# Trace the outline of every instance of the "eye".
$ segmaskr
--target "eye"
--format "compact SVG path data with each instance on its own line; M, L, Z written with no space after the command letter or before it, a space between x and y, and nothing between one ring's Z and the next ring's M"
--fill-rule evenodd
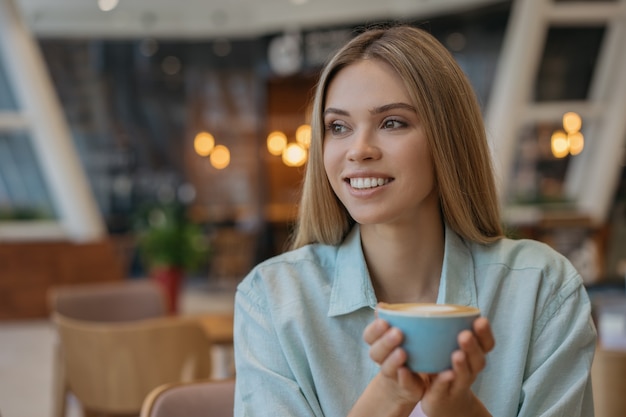
M346 133L349 129L347 126L342 123L338 122L331 122L326 125L326 131L333 135L341 135Z
M396 129L404 127L406 127L406 123L396 119L387 119L383 121L382 126L383 129Z

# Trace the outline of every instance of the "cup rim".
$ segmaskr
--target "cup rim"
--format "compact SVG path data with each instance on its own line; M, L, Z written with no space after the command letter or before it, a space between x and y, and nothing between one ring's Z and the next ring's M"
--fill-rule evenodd
M447 318L462 317L480 316L480 309L474 306L445 303L390 303L380 302L375 309L378 311L382 311L387 314L391 315L411 317L425 317L437 319L439 318L443 319ZM415 305L417 304L425 306L441 306L445 305L463 308L470 308L472 311L459 312L446 314L440 314L433 312L423 311L419 312L415 311L405 311L389 308L386 307L392 304L396 306L409 305Z

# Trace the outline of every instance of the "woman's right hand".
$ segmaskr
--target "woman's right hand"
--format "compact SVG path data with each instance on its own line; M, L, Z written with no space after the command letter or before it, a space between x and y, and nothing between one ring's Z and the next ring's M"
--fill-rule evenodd
M365 328L363 335L364 341L370 345L370 358L380 366L380 376L384 384L388 389L388 393L396 397L397 401L415 405L421 400L428 387L431 375L414 373L405 366L407 354L400 346L403 339L403 333L397 328L393 328L384 320L377 318Z

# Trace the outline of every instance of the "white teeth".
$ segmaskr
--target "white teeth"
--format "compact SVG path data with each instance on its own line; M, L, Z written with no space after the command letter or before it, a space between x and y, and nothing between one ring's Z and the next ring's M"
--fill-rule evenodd
M376 178L350 178L350 183L351 187L358 189L372 188L384 185L388 183L390 179Z

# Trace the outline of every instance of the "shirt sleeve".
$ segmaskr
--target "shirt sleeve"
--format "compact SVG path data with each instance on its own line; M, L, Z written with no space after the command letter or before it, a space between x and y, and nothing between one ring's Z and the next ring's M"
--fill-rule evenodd
M272 316L261 281L258 276L244 282L237 291L235 303L235 325L234 344L236 371L235 417L316 416L323 415L316 403L310 400L294 376L290 365L283 352Z
M541 318L531 341L532 344L526 368L518 417L554 417L558 416L577 417L586 417L594 415L590 373L596 342L596 332L591 317L591 304L580 279L576 275L548 306Z

